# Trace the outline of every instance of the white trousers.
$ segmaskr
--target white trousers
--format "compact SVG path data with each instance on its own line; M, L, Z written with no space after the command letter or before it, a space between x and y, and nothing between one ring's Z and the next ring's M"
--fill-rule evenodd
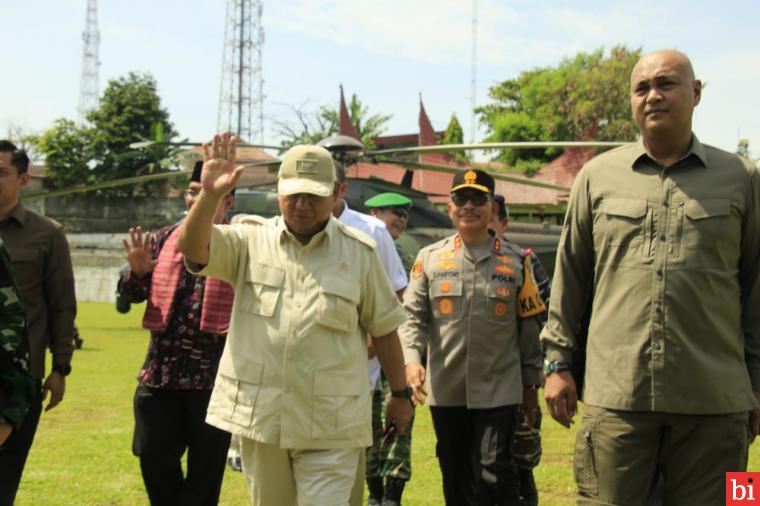
M347 506L356 475L360 455L365 448L355 448L320 450L301 450L287 449L246 438L241 438L241 447L243 470L247 481L252 502L256 506Z

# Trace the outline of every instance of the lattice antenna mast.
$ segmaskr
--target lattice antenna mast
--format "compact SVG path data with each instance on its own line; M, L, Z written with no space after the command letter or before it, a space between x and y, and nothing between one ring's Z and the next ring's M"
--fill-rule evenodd
M80 93L78 111L78 118L80 126L86 122L86 114L90 111L97 108L99 103L99 49L100 35L97 23L97 0L87 0L87 6L85 28L82 33L83 49L81 66Z
M477 0L472 0L472 36L471 59L471 117L470 142L475 143L476 125L476 116L475 109L477 104L476 100L477 84Z
M259 140L263 145L263 99L262 49L264 42L264 32L261 20L263 7L262 0L228 0L226 9L225 36L218 113L217 130L229 130L248 142Z

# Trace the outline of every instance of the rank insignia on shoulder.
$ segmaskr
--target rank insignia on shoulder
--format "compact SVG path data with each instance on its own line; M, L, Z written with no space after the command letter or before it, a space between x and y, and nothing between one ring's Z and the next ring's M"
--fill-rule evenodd
M420 260L416 260L413 265L411 271L411 277L414 279L419 279L423 273L423 269L422 264Z
M460 236L458 235L456 235L454 239L454 247L458 249L462 247L462 240Z
M493 247L493 251L497 253L500 253L502 250L501 240L495 237Z

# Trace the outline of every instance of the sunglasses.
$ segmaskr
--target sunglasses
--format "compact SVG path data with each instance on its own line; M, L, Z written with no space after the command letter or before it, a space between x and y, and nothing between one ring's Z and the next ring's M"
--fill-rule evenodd
M408 218L408 209L405 207L390 207L392 208L387 208L396 216L402 218Z
M474 192L462 193L456 192L451 195L452 201L457 207L462 207L466 205L469 200L474 207L481 207L490 201L490 195L483 192Z

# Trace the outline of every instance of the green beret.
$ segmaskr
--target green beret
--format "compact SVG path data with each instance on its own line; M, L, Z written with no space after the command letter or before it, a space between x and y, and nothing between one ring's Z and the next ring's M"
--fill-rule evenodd
M412 207L412 200L397 193L387 192L376 195L364 202L366 207L371 208L396 207L403 206Z

